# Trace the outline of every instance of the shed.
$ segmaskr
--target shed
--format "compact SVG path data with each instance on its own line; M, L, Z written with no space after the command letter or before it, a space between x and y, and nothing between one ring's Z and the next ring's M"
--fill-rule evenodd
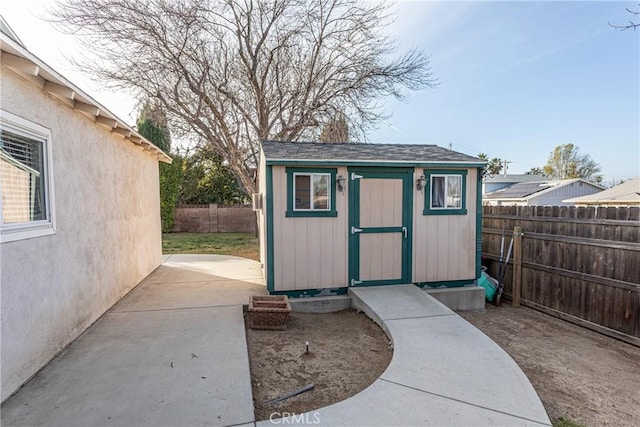
M434 145L361 144L332 144L312 142L291 142L263 141L261 147L258 181L259 197L254 198L258 216L261 262L269 293L293 296L336 295L345 293L349 287L414 283L422 287L457 287L473 284L480 275L481 249L481 173L486 161Z
M0 235L1 337L2 401L8 397L161 263L161 236L158 161L171 162L169 157L94 99L30 52L0 17L1 54L0 161Z

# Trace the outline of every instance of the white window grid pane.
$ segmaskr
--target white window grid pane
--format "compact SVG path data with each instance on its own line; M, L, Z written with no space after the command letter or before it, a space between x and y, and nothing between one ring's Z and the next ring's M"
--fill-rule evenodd
M313 194L312 205L314 210L330 210L329 189L329 185L330 175L326 174L313 174Z
M462 209L462 175L448 175L431 175L431 193L430 208L434 210L445 209Z
M447 208L461 208L461 197L462 177L459 175L452 175L447 177Z
M331 210L331 188L330 183L331 173L294 173L293 185L294 209L296 211L327 211ZM297 185L297 176L309 176L309 188L305 189L309 192L309 208L301 208L297 207L296 198L297 191L300 189Z
M446 176L431 175L431 199L430 203L432 209L442 209L446 207L445 202L446 199L445 194L446 183L445 185Z
M294 210L308 210L311 206L312 200L310 192L310 188L311 177L307 174L294 174L294 187L293 191L294 203ZM301 192L306 193L306 197L303 199L299 198ZM307 184L306 182L303 189L302 185L305 180L297 178L308 178ZM301 203L303 206L308 204L309 207L300 207Z

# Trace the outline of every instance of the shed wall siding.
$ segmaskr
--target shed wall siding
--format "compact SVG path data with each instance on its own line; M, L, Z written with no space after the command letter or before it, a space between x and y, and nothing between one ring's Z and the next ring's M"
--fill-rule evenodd
M423 215L424 203L424 195L419 192L414 192L413 268L413 282L429 282L459 280L473 280L475 276L475 243L476 235L475 226L477 169L470 168L467 175L466 196L467 215ZM422 173L422 168L414 170L414 183Z
M257 211L257 216L259 240L259 244L260 260L264 279L267 279L266 240L266 199L267 195L266 180L266 161L264 155L261 149L259 161L258 189L261 199L261 209Z
M348 242L347 238L348 220L347 209L348 189L343 193L337 193L336 201L337 217L286 217L287 201L287 178L285 166L273 166L273 217L274 239L274 290L297 290L339 287L346 287L348 279ZM339 167L337 173L347 176L347 168ZM335 183L332 183L332 191L336 191Z
M137 284L158 266L161 260L161 235L159 207L159 184L157 160L117 135L94 123L3 67L0 87L3 109L51 130L57 232L52 235L0 244L1 322L2 345L1 350L2 396L4 400Z

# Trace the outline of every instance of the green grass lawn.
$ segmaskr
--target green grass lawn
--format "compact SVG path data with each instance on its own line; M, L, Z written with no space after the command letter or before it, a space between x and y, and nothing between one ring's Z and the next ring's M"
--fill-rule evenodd
M212 254L237 256L255 260L259 260L259 251L257 238L252 233L163 233L163 254Z

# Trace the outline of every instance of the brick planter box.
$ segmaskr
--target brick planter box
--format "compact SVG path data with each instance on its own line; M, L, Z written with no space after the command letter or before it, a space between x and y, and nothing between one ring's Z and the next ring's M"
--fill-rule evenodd
M249 326L252 329L286 330L291 310L287 295L279 296L251 296L247 314Z

